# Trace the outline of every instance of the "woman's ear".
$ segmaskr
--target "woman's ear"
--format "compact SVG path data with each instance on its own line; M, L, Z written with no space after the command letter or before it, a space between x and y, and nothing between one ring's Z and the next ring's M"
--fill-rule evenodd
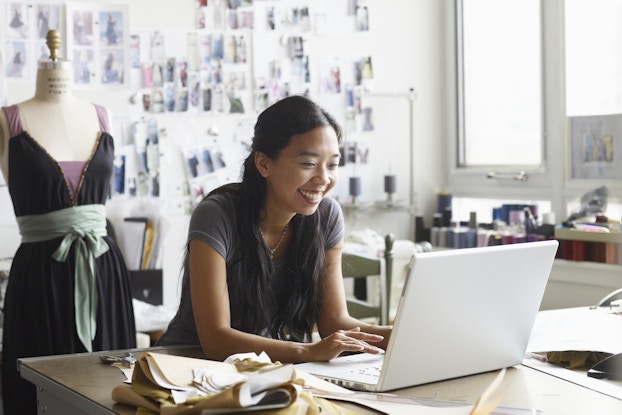
M268 156L261 152L257 151L254 156L255 165L259 173L265 178L269 176L269 165L271 160Z

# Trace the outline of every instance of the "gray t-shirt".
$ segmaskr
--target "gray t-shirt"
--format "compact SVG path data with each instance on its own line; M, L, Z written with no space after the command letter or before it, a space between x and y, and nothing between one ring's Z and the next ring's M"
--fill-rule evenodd
M227 273L241 273L240 263L236 260L239 256L237 245L235 241L238 226L237 211L231 196L225 193L212 194L199 203L192 212L189 226L188 243L192 240L197 239L207 243L226 259ZM167 330L158 341L158 345L199 344L193 313L188 281L189 277L187 263L184 272L180 305L176 315L169 325ZM322 225L322 235L325 240L325 249L332 249L344 236L344 220L340 206L334 199L327 197L320 202L319 209L327 219ZM284 254L274 262L275 275L277 279L290 253L289 248ZM231 325L235 328L239 328L241 317L238 310L231 309ZM230 298L230 304L236 303Z

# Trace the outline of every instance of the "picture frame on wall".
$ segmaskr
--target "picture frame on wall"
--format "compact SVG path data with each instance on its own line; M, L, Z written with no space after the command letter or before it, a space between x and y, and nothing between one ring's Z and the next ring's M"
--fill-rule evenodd
M608 115L580 116L570 117L571 163L571 179L616 179L622 177L622 114L610 114Z

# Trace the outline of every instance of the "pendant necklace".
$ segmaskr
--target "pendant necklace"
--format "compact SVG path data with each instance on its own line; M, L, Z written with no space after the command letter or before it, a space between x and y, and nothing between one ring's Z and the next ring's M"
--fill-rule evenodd
M275 247L272 249L266 246L268 248L270 260L273 260L273 257L275 253L283 241L289 226L289 222L288 222L285 227L279 240ZM264 245L265 243L265 237L262 232L260 227L260 234L261 232L263 239L264 237Z

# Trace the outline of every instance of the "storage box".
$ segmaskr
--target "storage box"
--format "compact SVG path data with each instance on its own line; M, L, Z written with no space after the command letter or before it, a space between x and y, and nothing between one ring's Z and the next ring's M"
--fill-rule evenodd
M154 305L163 305L163 273L161 269L155 269L151 270L129 270L132 297L138 300Z

